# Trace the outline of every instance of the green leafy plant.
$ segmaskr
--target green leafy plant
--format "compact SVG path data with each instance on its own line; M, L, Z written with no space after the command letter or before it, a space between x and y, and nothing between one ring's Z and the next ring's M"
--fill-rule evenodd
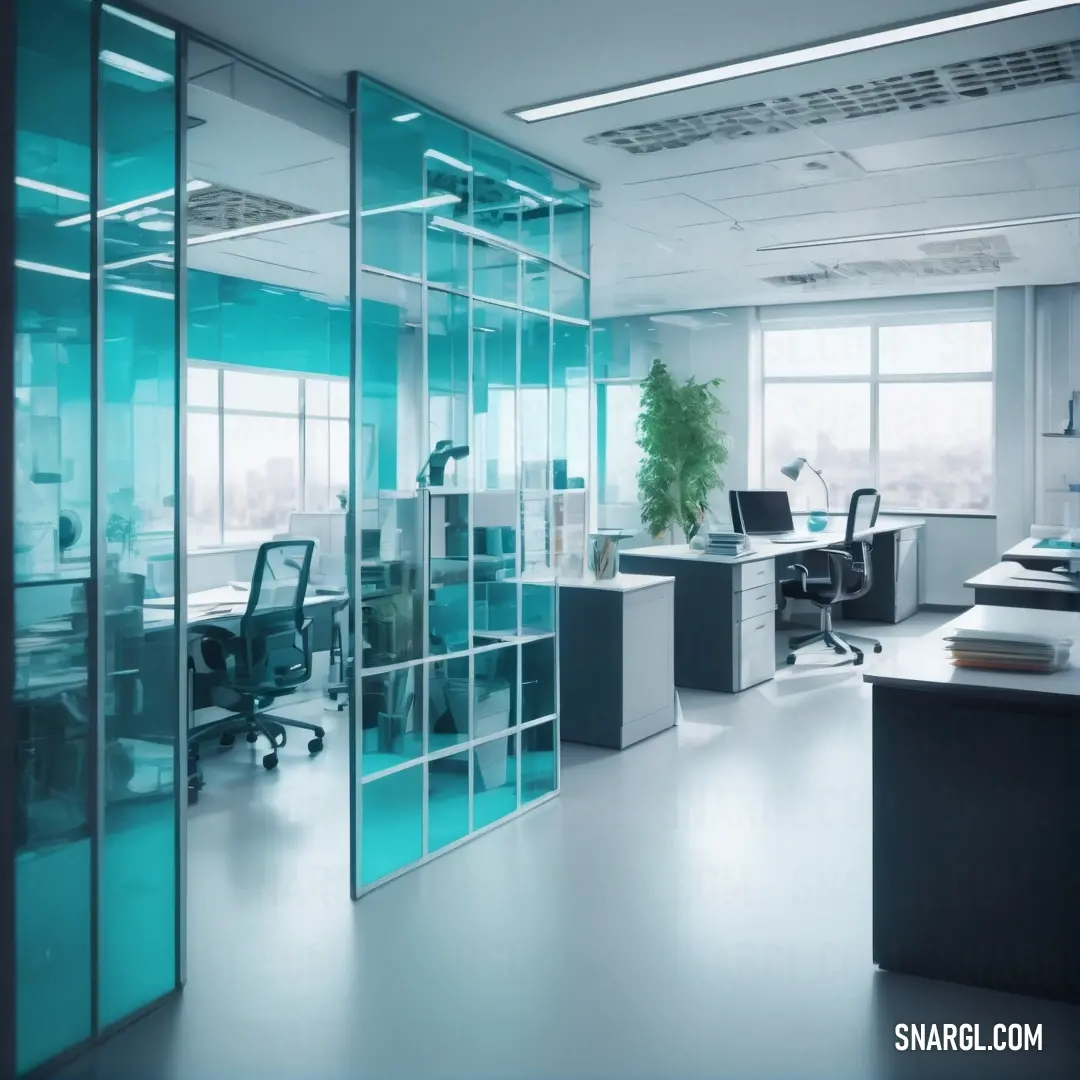
M641 406L637 424L637 444L643 452L638 478L643 522L655 539L679 526L688 541L692 540L704 521L710 492L723 486L719 473L729 457L724 434L718 427L718 418L726 412L716 393L724 380L715 379L699 384L693 377L682 384L676 383L662 360L655 360L642 386Z

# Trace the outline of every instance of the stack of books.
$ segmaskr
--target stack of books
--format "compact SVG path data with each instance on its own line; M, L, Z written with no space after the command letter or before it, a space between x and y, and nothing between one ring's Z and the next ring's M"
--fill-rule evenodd
M730 557L738 556L750 550L749 538L744 534L727 532L708 532L706 540L705 552L709 554Z
M1049 635L973 629L960 629L944 641L954 665L958 667L1033 673L1051 673L1068 666L1072 640Z

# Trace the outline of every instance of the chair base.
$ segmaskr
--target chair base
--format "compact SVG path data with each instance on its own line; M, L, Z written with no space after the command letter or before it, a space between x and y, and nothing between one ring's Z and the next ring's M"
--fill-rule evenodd
M796 663L796 651L820 642L839 655L849 656L856 667L864 662L864 651L868 647L878 654L883 650L879 640L858 635L842 634L832 629L831 609L824 606L821 610L821 628L818 632L790 637L788 641L789 654L787 660L788 665Z
M278 761L277 751L286 746L288 727L309 731L315 736L308 742L308 752L315 755L323 750L325 730L318 724L259 712L234 714L225 718L202 725L191 730L188 736L188 791L189 803L197 802L199 792L205 783L201 772L199 745L217 733L221 747L230 747L235 743L237 734L244 731L247 743L255 744L261 735L269 741L272 750L261 759L264 769L271 770L277 767Z

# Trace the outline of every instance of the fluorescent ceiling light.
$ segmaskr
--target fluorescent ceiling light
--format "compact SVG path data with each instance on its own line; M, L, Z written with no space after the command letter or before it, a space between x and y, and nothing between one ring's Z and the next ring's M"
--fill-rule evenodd
M175 38L174 32L168 28L107 4L101 10L159 36L171 40Z
M119 291L132 294L154 298L159 298L169 300L175 300L174 294L163 291L129 285L119 284L109 284L107 288L114 291Z
M80 202L90 202L89 195L69 189L23 177L16 177L15 184L20 187Z
M418 118L421 116L421 112L411 112L392 117L394 122L401 123L409 122Z
M543 194L531 188L512 179L507 179L506 184L513 189L539 199L549 204L555 201L552 197Z
M114 270L123 269L135 265L147 263L159 263L163 265L171 265L173 262L173 256L163 253L155 253L142 255L119 261L104 264L105 270Z
M155 232L172 232L175 228L173 221L152 218L148 220L143 220L138 222L138 228L148 231Z
M394 212L425 209L456 204L460 202L460 197L452 194L447 193L432 196L401 204L363 210L359 216L364 217Z
M511 114L520 120L530 123L733 80L739 78L847 55L894 44L904 43L1011 19L1075 6L1080 0L1015 0L1012 2L898 26L887 29L717 66L536 106L513 110Z
M157 193L131 200L121 204L98 211L97 216L101 218L123 213L134 208L173 197L175 193L174 189L168 189ZM89 213L57 222L57 227L68 227L83 224L92 220ZM185 185L188 193L206 189L212 186L210 182L199 180L191 180Z
M188 246L194 246L212 242L249 236L303 225L329 221L348 216L349 210L319 213L290 218L222 231L188 239Z
M15 259L15 266L20 269L39 272L79 280L90 281L90 273L25 260Z
M164 71L110 50L101 50L100 59L103 63L116 69L158 84L165 84L173 82L173 76Z
M465 172L473 173L473 167L449 155L444 154L437 150L427 149L424 156L430 158L440 161L452 167Z
M975 231L1003 229L1076 220L1080 219L1080 211L1034 217L935 227L801 241L764 246L756 250L760 252L780 251L899 239L914 237L945 235Z

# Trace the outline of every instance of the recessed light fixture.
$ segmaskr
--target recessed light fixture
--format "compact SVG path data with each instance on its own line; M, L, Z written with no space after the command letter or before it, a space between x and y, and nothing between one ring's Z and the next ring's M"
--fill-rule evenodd
M124 213L129 210L155 202L170 198L175 195L175 189L170 189L138 198L110 207L97 211L97 217L102 218ZM92 219L89 213L56 222L57 227L69 227L86 223ZM188 193L206 189L212 186L210 182L199 180L190 180L185 187Z
M661 95L729 81L743 77L852 54L890 45L909 42L1025 16L1076 6L1080 0L1015 0L975 10L899 25L886 29L720 65L706 69L680 74L512 111L512 116L529 123L560 117Z
M425 151L424 156L441 162L459 170L470 173L473 172L473 166L463 162L458 159L434 149L429 149Z
M541 193L519 182L509 178L506 182L508 187L543 201L550 204L556 201L551 197Z
M170 300L174 300L175 297L173 293L130 285L120 284L110 284L105 287L113 291L119 291L131 294L155 298Z
M138 222L138 228L148 231L161 233L173 231L175 227L174 222L169 220L164 220L154 217L147 220L142 220Z
M160 69L156 68L124 55L108 50L103 50L99 53L101 62L115 69L158 84L167 84L174 82L173 75Z
M460 197L449 193L444 193L400 204L363 210L359 216L363 217L372 216L395 212L434 208L456 204L461 201Z
M170 29L105 3L102 8L103 11L159 36L171 40L175 38L174 32Z
M960 233L1011 228L1076 220L1080 219L1080 212L1072 212L1033 217L916 229L828 238L777 244L760 247L756 251L765 252L802 249L838 245Z
M86 281L90 280L90 272L79 271L47 264L43 264L26 260L16 259L15 266L20 269L44 273L69 278Z
M399 115L393 117L392 120L397 123L406 123L421 117L421 112L410 112Z
M15 182L16 186L75 201L84 202L90 202L89 195L69 189L24 177L16 177Z
M144 263L155 263L165 266L171 266L174 260L172 255L164 253L156 253L142 255L119 261L104 264L105 270L117 270Z

